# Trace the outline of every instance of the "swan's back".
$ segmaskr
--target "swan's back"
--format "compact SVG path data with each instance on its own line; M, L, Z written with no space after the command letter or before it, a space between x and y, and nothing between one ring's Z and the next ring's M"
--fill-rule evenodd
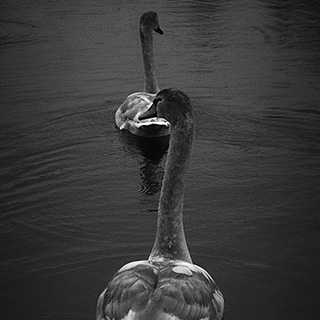
M97 314L101 317L96 319L111 319L118 320L122 319L157 320L164 319L169 320L174 320L219 319L222 312L220 305L223 298L214 281L208 273L200 267L183 261L165 261L153 262L144 260L135 262L129 263L120 269L115 275L99 298Z

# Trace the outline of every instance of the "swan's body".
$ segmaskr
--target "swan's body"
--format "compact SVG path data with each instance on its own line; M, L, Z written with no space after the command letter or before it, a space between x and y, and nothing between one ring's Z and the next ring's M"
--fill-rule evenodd
M215 283L209 274L202 268L193 264L179 260L167 260L161 261L143 260L129 263L120 269L100 297L98 315L98 319L124 319L151 320L208 319L220 319L222 313L221 304L223 304L223 299Z
M153 108L157 108L156 114L167 119L171 125L171 132L170 143L164 178L159 202L156 240L148 260L132 262L125 265L114 276L98 300L97 313L97 320L105 319L110 320L183 320L222 320L224 305L223 297L211 276L202 268L193 264L186 243L182 220L185 179L193 142L194 130L194 118L189 98L183 92L166 89L158 93L153 104ZM149 116L151 111L142 116Z
M155 97L159 89L155 76L153 53L153 31L162 34L163 33L159 26L158 15L154 12L145 12L140 19L140 37L143 57L145 78L145 83L144 92L140 92L129 95L125 101L120 106L116 112L115 117L115 121L118 128L122 130L125 129L136 135L151 137L165 136L170 134L170 123L164 119L155 117L141 121L138 117L150 108Z
M162 118L154 117L149 118L142 120L138 118L147 111L151 106L156 95L157 94L153 94L144 92L137 92L139 93L134 93L128 96L124 103L120 106L116 112L115 116L115 120L116 124L120 130L124 129L128 130L132 133L139 136L151 137L155 137L166 136L170 134L170 125L168 121Z

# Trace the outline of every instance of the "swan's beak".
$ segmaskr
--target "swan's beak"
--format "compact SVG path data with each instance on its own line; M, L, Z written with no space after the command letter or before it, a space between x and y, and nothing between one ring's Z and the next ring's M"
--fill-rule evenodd
M156 30L155 28L154 31L160 34L161 35L164 33L161 29L159 25Z
M157 116L156 107L154 103L152 103L151 107L145 112L139 116L139 120L142 120L155 117Z

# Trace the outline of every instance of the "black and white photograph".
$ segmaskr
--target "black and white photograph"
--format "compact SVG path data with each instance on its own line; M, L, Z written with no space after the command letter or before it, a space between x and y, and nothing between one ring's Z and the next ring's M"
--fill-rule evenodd
M0 27L0 148L1 186L0 195L1 273L0 319L8 320L320 320L320 2L316 0L73 0L1 0Z

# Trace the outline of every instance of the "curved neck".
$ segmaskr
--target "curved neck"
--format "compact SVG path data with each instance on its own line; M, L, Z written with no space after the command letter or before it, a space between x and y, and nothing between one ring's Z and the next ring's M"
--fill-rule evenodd
M163 182L160 197L158 212L157 230L156 239L152 250L149 259L153 260L162 259L174 259L183 260L191 263L192 262L186 242L183 225L183 202L186 176L192 147L194 131L192 125L187 131L185 127L171 128L170 144L168 154Z
M155 76L154 64L153 55L153 40L152 29L144 28L141 25L140 30L140 35L142 50L143 60L144 64L145 82L144 92L151 93L156 93L160 90L159 89Z

